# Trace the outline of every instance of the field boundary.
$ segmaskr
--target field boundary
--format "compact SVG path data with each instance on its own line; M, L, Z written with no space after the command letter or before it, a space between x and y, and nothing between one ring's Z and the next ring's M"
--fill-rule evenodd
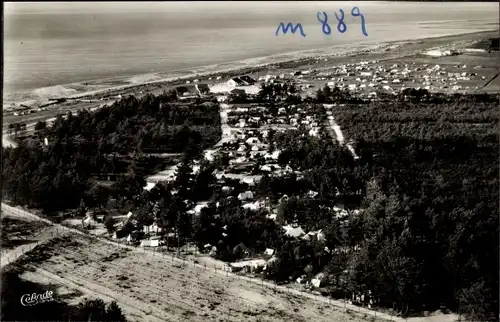
M291 288L285 285L279 285L262 279L236 274L223 269L224 267L214 264L213 269L213 273L236 279L241 279L262 286L284 294L293 294L297 296L304 297L327 304L339 310L344 310L344 312L350 312L362 317L370 317L374 320L389 321L406 321L406 319L347 303L320 295ZM92 238L113 246L147 254L154 257L171 257L172 261L181 264L188 264L198 268L212 271L212 267L196 263L196 261L179 257L173 254L167 254L146 249L123 244L101 237L88 233L83 232L77 229L61 224L55 223L24 210L14 207L2 203L2 207L11 211L14 209L19 212L26 213L28 217L32 218L36 217L45 222L51 222L56 230L55 235L42 241L38 241L36 245L30 247L22 250L14 259L9 260L4 264L2 262L2 267L6 266L15 262L24 255L35 250L39 246L57 237L66 235L71 232L88 238Z

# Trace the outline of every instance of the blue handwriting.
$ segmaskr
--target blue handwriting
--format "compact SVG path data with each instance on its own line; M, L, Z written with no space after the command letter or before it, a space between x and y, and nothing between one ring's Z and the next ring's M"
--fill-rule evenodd
M298 30L303 37L307 37L300 22L294 25L290 22L286 25L281 21L274 35L278 36L281 28L282 33L285 34L290 30L293 35ZM322 32L326 35L331 35L331 28L328 22L328 16L326 12L317 12L317 19L321 24ZM345 14L343 9L339 9L340 16L335 12L335 17L337 21L337 31L340 33L345 33L347 30L347 26L345 22L344 23ZM363 35L367 37L368 35L366 28L366 23L364 15L361 13L359 8L355 6L351 11L351 17L359 17L361 21L361 30Z
M304 33L302 25L299 23L297 23L294 27L292 23L288 23L285 27L285 23L281 22L278 27L275 34L278 35L281 27L283 34L286 34L290 28L293 35L296 31L299 30L301 35L306 38L306 34Z

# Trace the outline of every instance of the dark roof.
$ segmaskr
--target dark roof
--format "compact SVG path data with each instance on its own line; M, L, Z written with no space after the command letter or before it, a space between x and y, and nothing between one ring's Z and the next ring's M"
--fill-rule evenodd
M188 88L184 86L179 86L181 87L177 87L176 90L178 94L182 94L186 92L189 92Z
M198 90L197 90L195 85L190 85L192 86L181 86L176 88L177 93L181 95L185 93L196 94L198 94Z
M231 79L236 82L236 83L240 85L244 85L245 83L241 78L237 77Z
M249 76L247 75L243 75L245 76L242 76L239 78L250 85L253 85L256 81Z
M232 90L231 93L234 94L244 94L245 92L246 91L242 89L238 89L236 88Z
M197 87L200 92L209 92L210 90L209 86L206 84L198 84Z

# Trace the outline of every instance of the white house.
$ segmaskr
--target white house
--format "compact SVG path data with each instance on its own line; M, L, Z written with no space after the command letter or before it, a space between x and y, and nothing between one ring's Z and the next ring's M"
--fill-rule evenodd
M272 256L274 253L274 249L267 248L264 253L265 255Z
M259 209L260 207L260 203L258 202L254 202L256 203L247 203L242 205L242 208L246 209L250 209L255 211Z
M254 198L254 195L252 191L247 191L242 193L241 192L238 196L238 199L241 200L249 200Z
M314 287L319 288L324 277L324 275L323 273L319 273L316 277L311 280L311 283Z
M277 160L279 158L280 152L281 151L277 150L272 153L267 153L264 157L266 160L271 159Z
M261 144L260 140L256 137L250 137L252 138L248 138L246 141L247 144L254 145Z
M261 172L262 171L271 172L274 170L268 165L264 165L260 167Z
M304 230L300 227L294 227L291 225L286 225L288 226L283 226L283 229L285 229L285 235L292 237L299 237L306 234L305 233Z

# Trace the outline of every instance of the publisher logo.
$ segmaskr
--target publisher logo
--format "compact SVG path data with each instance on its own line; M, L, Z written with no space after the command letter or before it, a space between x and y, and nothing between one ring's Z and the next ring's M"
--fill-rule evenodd
M53 292L51 291L47 291L44 293L38 294L34 293L30 294L24 294L21 298L21 304L24 306L32 306L43 303L51 301L53 301Z

